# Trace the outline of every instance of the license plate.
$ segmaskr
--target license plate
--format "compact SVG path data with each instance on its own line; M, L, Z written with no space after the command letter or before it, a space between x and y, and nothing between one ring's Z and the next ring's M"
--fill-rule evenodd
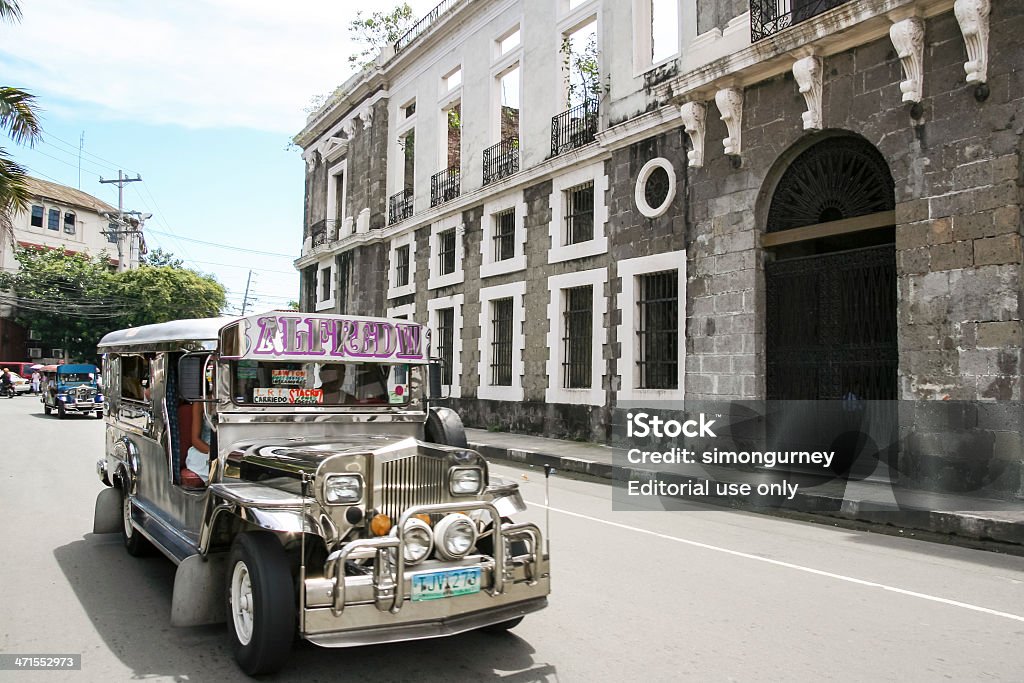
M430 573L413 575L411 597L413 601L421 601L439 599L480 592L481 574L481 567L469 567Z

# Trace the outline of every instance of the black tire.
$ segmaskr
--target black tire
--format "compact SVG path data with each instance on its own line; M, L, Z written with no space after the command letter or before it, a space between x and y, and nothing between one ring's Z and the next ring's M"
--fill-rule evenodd
M480 630L487 633L502 634L517 626L523 621L524 617L520 616L503 622L482 627Z
M66 415L66 410L63 403L58 403L57 407L58 417L60 419L65 419Z
M265 532L249 532L238 535L232 546L226 571L225 605L229 645L240 668L247 674L252 676L276 672L290 655L296 628L296 605L292 577L287 556L281 544L273 534Z
M104 415L103 411L101 409L100 411L96 411L95 416L98 419L103 419Z
M121 486L122 506L122 524L121 533L123 542L126 549L129 554L135 557L139 557L147 555L151 547L149 540L142 536L140 532L131 525L129 517L130 501L130 497L124 485Z
M44 414L46 415L50 415L51 413L51 407L48 405L44 405Z

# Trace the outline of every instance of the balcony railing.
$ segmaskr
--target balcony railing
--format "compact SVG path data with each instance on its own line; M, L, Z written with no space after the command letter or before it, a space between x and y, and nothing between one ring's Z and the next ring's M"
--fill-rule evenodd
M577 148L594 141L598 127L599 115L598 101L594 100L587 100L551 118L551 156L556 156L562 152Z
M315 222L310 230L311 246L313 248L324 245L328 242L328 224L326 219Z
M517 135L507 138L483 151L483 186L487 184L518 172L520 166L519 151L519 141Z
M412 42L416 38L427 30L431 24L458 2L460 0L443 0L437 5L430 12L418 21L394 43L395 54L400 52Z
M460 194L460 170L458 166L453 166L433 175L431 179L431 206L433 207L458 197Z
M845 3L850 0L749 0L750 10L751 42L756 42Z
M413 202L414 190L411 188L407 188L389 197L389 226L413 216Z

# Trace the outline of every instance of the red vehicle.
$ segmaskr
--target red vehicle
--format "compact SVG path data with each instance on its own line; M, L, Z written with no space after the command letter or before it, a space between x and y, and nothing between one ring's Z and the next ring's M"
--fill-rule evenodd
M31 367L39 364L34 361L0 361L0 369L5 368L25 378L31 378L33 371Z

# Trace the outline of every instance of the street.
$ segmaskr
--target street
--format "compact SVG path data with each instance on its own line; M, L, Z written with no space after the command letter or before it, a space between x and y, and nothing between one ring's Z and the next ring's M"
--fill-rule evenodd
M675 512L613 512L607 485L555 476L550 485L552 592L549 609L530 616L509 635L469 633L450 638L343 650L322 649L300 641L277 680L452 681L669 681L846 680L851 681L1022 680L1024 666L1024 558L759 515L692 507ZM82 654L82 671L36 673L0 672L5 680L245 680L227 651L224 625L187 629L172 628L168 619L175 565L158 555L137 559L126 554L119 535L92 535L93 500L101 488L93 467L103 448L104 422L88 417L45 417L37 397L0 398L0 420L6 440L0 459L0 495L5 509L5 557L0 569L3 654ZM545 528L543 474L496 464L492 470L518 479L530 508L525 517Z

